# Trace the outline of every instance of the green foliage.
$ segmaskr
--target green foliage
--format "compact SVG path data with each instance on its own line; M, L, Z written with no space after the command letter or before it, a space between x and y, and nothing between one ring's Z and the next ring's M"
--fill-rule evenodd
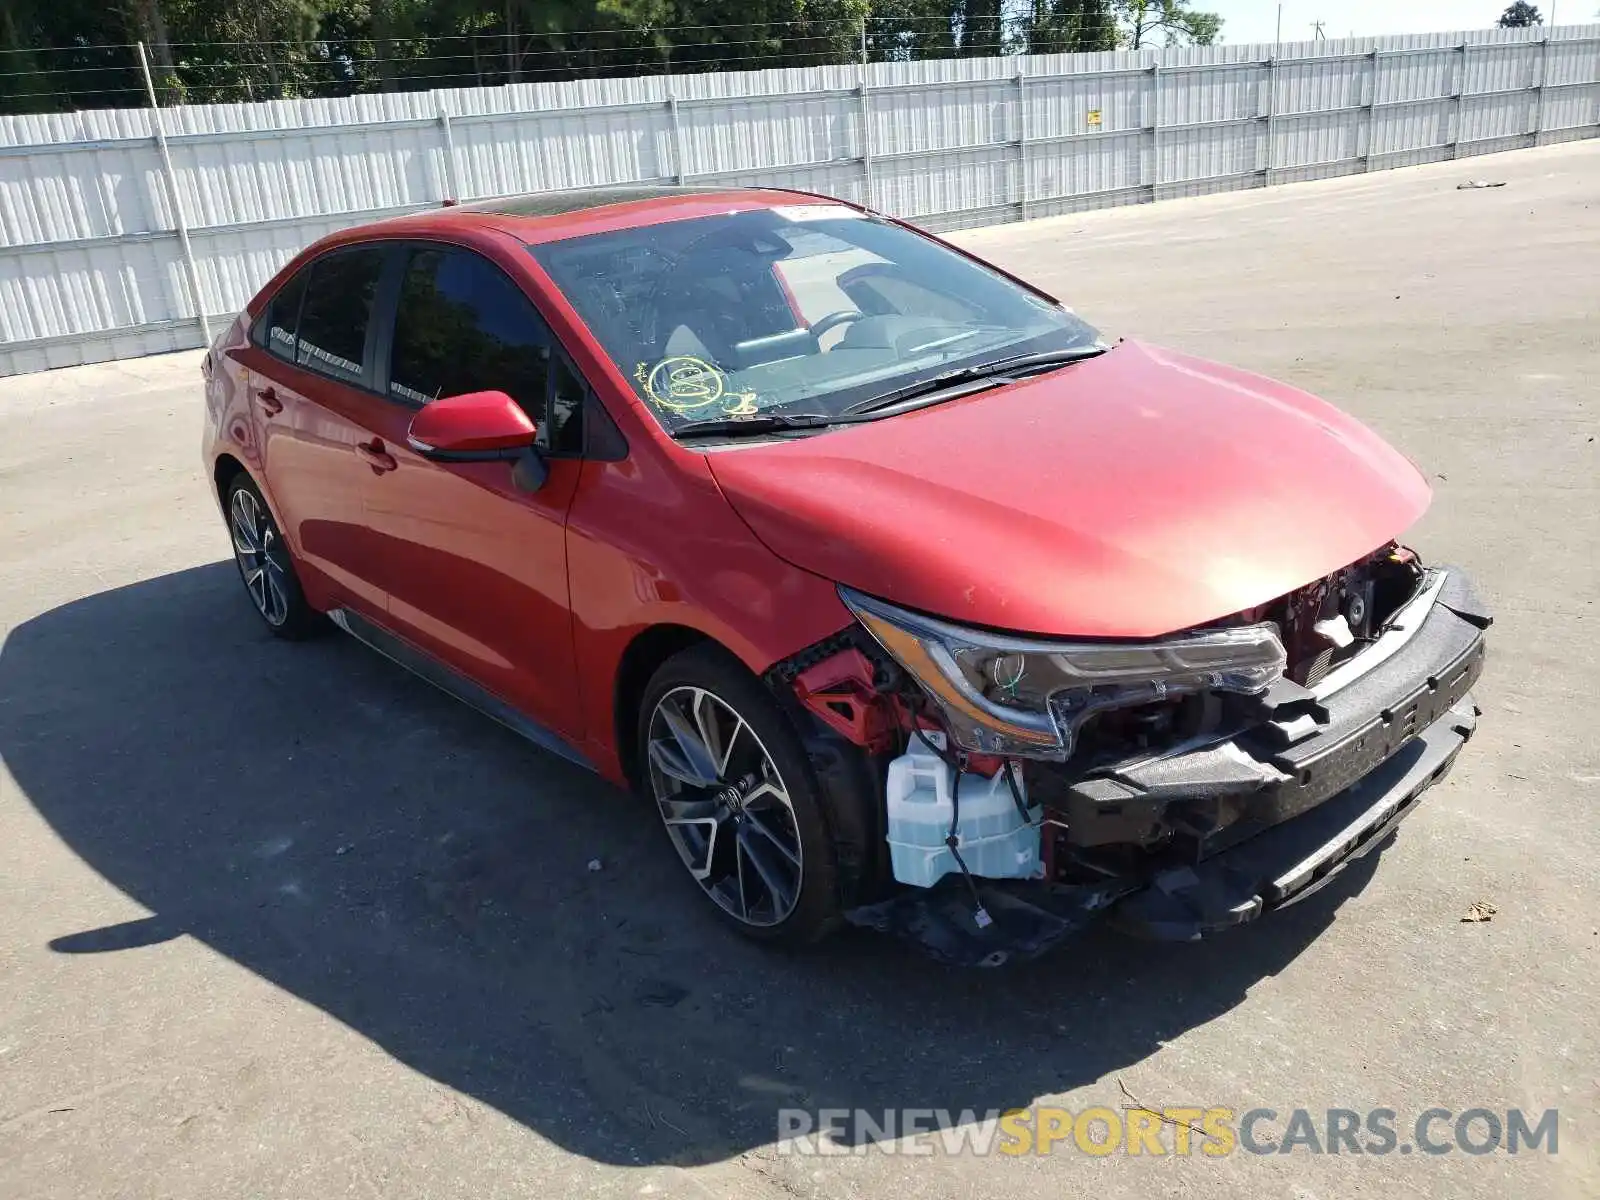
M1034 0L1028 34L1028 49L1030 53L1057 53L1114 50L1117 44L1117 24L1110 0Z
M1507 7L1498 20L1498 26L1508 28L1528 27L1543 24L1543 18L1537 7L1525 0L1516 0Z
M1191 0L1112 0L1112 6L1119 20L1121 44L1130 49L1137 49L1159 43L1169 45L1212 45L1218 40L1223 22L1220 14L1194 10Z
M147 45L153 82L162 103L221 103L668 72L682 73L875 61L1103 50L1161 40L1207 43L1216 39L1220 17L1191 9L1191 0L0 0L0 113L144 105L147 101L134 43Z

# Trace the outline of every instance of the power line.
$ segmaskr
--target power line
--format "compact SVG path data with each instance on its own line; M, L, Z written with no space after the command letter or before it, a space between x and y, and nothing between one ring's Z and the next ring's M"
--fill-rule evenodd
M78 53L117 50L136 50L137 43L113 44L100 44L96 43L70 46L55 46L0 48L0 54L13 54Z

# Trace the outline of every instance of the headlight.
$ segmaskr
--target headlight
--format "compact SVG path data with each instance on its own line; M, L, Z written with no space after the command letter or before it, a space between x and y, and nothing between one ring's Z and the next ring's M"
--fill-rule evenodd
M940 710L958 744L972 752L1064 759L1071 753L1077 731L1091 714L1206 691L1257 694L1283 675L1287 659L1276 628L1271 622L1139 642L1058 642L1014 637L976 630L913 613L842 587L841 597L876 640L916 679Z

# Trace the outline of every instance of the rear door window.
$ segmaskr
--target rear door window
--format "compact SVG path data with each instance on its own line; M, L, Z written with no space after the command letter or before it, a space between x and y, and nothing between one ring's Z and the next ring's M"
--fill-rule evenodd
M425 404L443 397L490 390L508 393L546 435L551 347L551 333L526 296L500 268L472 251L430 247L413 250L406 266L397 303L388 386L391 399L410 404Z
M366 346L372 308L388 249L380 245L337 251L316 260L310 268L310 279L301 308L295 344L295 361L310 370L346 382L361 384L365 378Z

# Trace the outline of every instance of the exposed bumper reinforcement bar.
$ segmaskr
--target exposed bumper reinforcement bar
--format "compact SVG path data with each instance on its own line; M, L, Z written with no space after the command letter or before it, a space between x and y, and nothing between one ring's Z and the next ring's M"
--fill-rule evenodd
M1380 766L1345 791L1295 819L1273 827L1199 865L1167 871L1152 880L1150 886L1117 902L1110 910L1110 920L1130 932L1161 940L1192 940L1234 926L1307 897L1331 881L1346 864L1373 849L1416 805L1427 788L1445 776L1475 727L1477 711L1469 694L1461 699Z

